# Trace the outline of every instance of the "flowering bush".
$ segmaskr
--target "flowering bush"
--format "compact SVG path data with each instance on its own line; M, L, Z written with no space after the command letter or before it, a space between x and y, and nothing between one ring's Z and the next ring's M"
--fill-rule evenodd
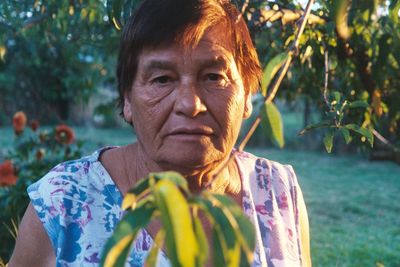
M2 244L0 247L0 257L7 261L11 253L14 246L13 230L13 225L19 222L29 202L28 196L25 189L40 178L53 167L57 164L64 161L80 157L82 144L76 141L74 131L69 126L62 124L50 129L41 129L38 120L32 120L28 122L28 118L24 112L20 111L13 116L12 124L14 129L15 139L12 147L5 155L6 160L0 163L0 237Z

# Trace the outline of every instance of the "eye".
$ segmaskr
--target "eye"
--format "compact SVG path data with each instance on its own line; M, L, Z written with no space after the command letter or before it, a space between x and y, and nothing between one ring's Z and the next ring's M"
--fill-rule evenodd
M206 83L210 86L224 87L228 84L228 80L224 74L220 73L207 73L204 79Z
M215 73L210 73L206 75L207 79L207 80L215 82L224 80L224 77L222 75Z
M172 78L168 76L161 76L154 78L152 81L152 83L155 83L163 85L168 83L172 81Z

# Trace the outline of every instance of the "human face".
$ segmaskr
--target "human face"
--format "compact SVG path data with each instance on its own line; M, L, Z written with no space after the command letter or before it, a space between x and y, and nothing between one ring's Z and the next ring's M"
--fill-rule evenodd
M217 28L206 33L196 47L186 49L176 44L143 50L139 56L137 70L131 91L125 95L124 114L126 120L134 125L140 149L145 155L147 160L152 161L165 170L171 169L183 172L214 168L228 157L237 139L242 120L251 114L251 103L249 95L245 92L240 74L228 44L221 36L225 36Z

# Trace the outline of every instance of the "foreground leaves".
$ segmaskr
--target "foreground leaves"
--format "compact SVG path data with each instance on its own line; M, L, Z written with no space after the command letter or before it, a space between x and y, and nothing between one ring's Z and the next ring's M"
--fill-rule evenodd
M146 261L147 266L156 266L158 253L161 248L165 244L167 254L173 266L189 266L199 267L204 265L208 259L209 246L203 226L198 216L200 211L204 214L212 226L213 250L213 259L215 266L250 266L253 259L253 251L255 246L254 229L252 224L235 202L226 196L203 192L194 196L188 189L186 180L179 174L175 172L166 172L162 173L150 173L146 178L141 180L129 191L121 206L128 211L116 228L113 235L106 244L103 254L101 266L124 266L130 252L131 246L140 229L147 227L152 219L161 219L162 227L156 236L153 247Z

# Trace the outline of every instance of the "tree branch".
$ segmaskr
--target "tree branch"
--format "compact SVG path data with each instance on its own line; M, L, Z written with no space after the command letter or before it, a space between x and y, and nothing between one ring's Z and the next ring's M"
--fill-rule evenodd
M279 75L274 81L267 91L271 93L264 97L264 103L267 104L271 102L274 98L287 72L292 61L294 56L296 55L299 48L299 42L300 38L303 33L309 17L311 12L311 10L314 0L309 0L305 11L301 19L301 23L294 40L289 50L287 59L284 64L279 71ZM243 151L248 141L260 123L261 121L261 112L262 106L255 120L247 133L238 147L238 152Z
M261 18L262 18L257 26L261 26L267 23L268 22L273 22L277 20L281 20L282 24L286 24L295 21L299 20L302 17L304 17L305 11L299 10L294 10L283 8L281 8L277 10L267 10L263 9L259 12L261 12ZM312 14L310 14L306 17L308 17L308 23L313 24L317 24L322 25L326 24L326 20L323 18L319 16Z
M327 93L328 95L328 91L329 73L329 56L328 51L324 43L324 65L325 71L324 82L323 97L324 101L328 108L329 110L331 107L331 106L328 100Z

